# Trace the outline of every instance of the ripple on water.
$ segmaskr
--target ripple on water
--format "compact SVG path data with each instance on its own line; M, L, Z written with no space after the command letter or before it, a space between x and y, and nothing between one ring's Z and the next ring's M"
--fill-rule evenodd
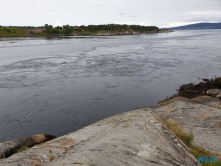
M0 122L0 142L18 137L30 135L38 133L48 133L59 136L71 132L96 121L112 115L140 107L153 106L160 100L175 93L177 88L182 84L192 82L199 82L199 78L209 78L220 74L221 65L220 67L221 58L219 55L221 48L217 43L221 43L221 38L217 34L221 31L181 31L168 34L111 37L97 38L84 38L42 39L19 39L1 40L0 45Z

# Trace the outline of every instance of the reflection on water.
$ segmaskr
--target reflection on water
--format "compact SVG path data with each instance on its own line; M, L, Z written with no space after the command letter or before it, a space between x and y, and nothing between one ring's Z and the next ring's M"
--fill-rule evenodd
M209 78L220 75L221 51L219 44L221 41L220 30L203 30L201 31L178 31L173 33L132 36L88 37L42 38L0 38L0 45L0 137L0 142L24 136L40 133L50 133L58 136L71 132L96 121L110 116L119 113L139 107L154 106L160 100L175 93L177 88L182 84L192 82L200 82L199 78Z

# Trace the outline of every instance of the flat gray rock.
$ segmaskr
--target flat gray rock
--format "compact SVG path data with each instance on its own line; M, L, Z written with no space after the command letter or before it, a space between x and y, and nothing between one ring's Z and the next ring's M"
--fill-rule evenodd
M193 166L200 165L196 159L189 153L189 149L169 130L165 126L160 117L153 112L150 107L145 109L146 110L140 109L120 114L103 120L83 128L75 132L63 136L36 146L24 152L12 156L0 162L0 166L31 166L35 165L42 166L40 165L55 166L70 166L74 165L79 166L145 166Z
M169 120L175 120L176 122L184 127L184 131L188 132L189 134L193 134L194 138L194 144L204 148L215 153L221 154L221 100L212 97L206 96L202 96L204 97L200 97L193 99L179 98L179 97L172 100L163 104L159 104L155 109L156 113L164 117Z

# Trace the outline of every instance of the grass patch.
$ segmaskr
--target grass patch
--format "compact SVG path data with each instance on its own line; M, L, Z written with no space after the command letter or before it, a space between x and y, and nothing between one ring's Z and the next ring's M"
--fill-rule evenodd
M169 129L176 134L177 137L179 138L187 145L191 152L194 157L196 157L197 160L199 158L197 157L208 156L215 156L217 157L217 161L215 162L202 162L201 164L204 166L221 166L221 155L214 153L204 149L204 148L197 146L193 145L192 142L194 139L193 135L189 134L188 133L183 131L183 126L177 123L173 120L167 120L166 118L162 117L162 119Z
M193 135L191 135L183 131L183 126L178 124L173 120L166 120L164 117L163 120L167 125L167 127L177 135L177 137L179 137L188 147L191 146L191 142L192 142L194 138L193 139Z
M21 36L25 36L29 33L27 31L21 28L9 27L0 27L0 37L6 37Z
M198 146L192 145L188 148L190 148L191 152L192 153L194 157L198 158L199 156L203 157L201 156L215 156L217 157L217 161L215 162L202 162L201 164L204 166L221 166L221 160L220 155L209 151L204 149L204 148Z
M18 153L25 151L29 149L27 146L25 146L17 150L17 154Z

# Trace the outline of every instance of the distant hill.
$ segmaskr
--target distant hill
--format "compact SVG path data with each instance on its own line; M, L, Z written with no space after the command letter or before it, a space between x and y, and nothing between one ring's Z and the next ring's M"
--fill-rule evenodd
M221 22L219 23L201 23L193 24L182 26L177 27L165 28L160 28L163 29L178 30L191 30L206 29L221 29Z

